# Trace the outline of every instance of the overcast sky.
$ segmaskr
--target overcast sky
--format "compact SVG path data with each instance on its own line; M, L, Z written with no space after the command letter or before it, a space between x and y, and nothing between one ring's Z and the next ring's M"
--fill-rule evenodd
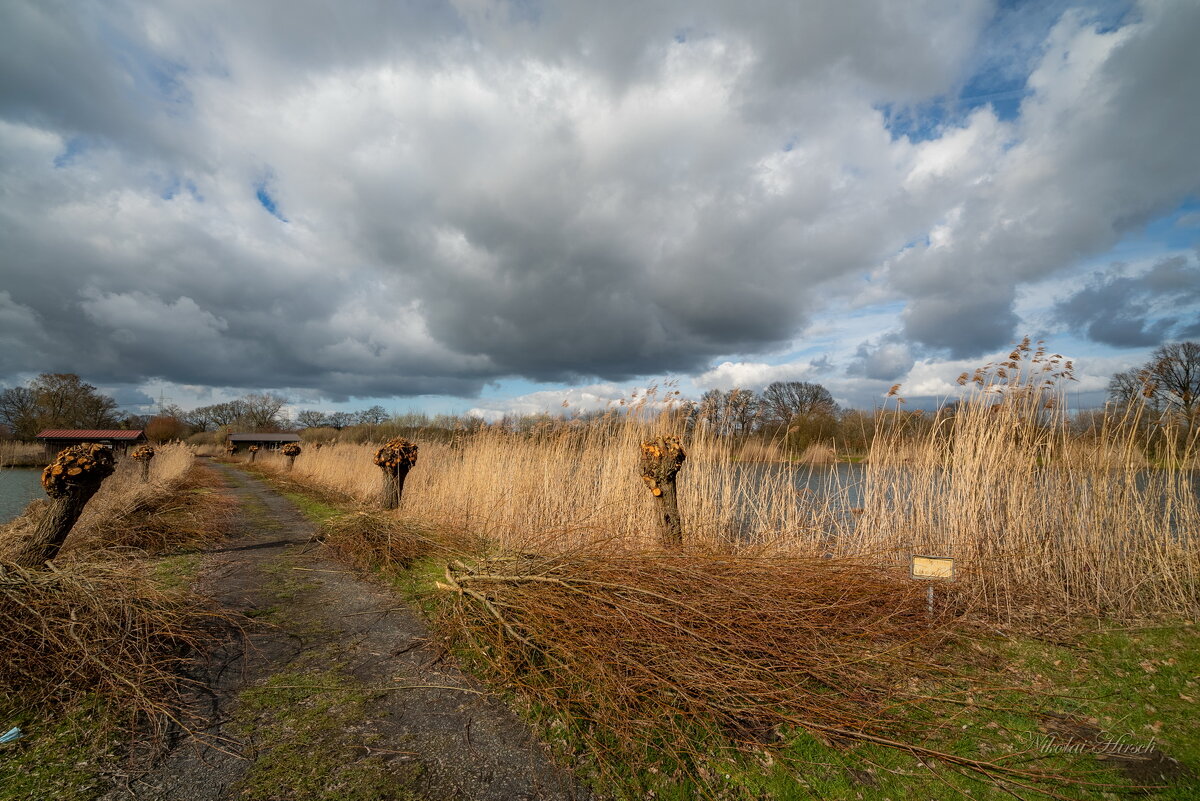
M954 377L1030 334L1078 361L1078 401L1096 403L1110 373L1141 362L1162 341L1200 338L1200 9L1194 0L1133 3L1011 2L617 2L434 0L389 3L0 0L0 384L14 385L41 371L74 371L132 405L163 393L186 408L264 389L285 394L300 408L384 408L463 412L597 405L659 379L675 379L686 395L789 378L821 382L844 404L869 407L896 381L910 397L951 395Z

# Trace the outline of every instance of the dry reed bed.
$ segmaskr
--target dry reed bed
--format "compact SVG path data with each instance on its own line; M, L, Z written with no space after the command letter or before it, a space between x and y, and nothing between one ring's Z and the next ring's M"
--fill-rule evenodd
M661 428L659 422L622 419L611 425L595 425L528 435L489 429L463 438L455 444L419 441L421 453L404 486L404 512L439 526L467 527L503 549L543 548L557 550L652 547L652 497L638 478L639 444ZM802 544L811 552L821 547L829 523L844 514L836 493L798 494L788 474L747 468L732 458L729 442L699 434L688 441L688 457L678 483L688 536L695 542L730 545L761 544L785 539L794 551ZM382 478L372 461L374 445L337 444L320 449L306 448L289 475L296 480L327 488L369 505L377 504ZM282 456L259 453L257 463L282 473L287 465Z
M13 441L0 442L0 469L16 467L26 467L43 466L49 461L46 456L45 450L41 445L34 443L24 443Z
M141 482L139 465L131 459L123 458L113 476L107 480L89 504L64 546L64 552L88 552L100 549L131 548L152 553L183 544L192 545L221 538L232 516L233 500L214 493L220 481L213 473L195 468L195 453L189 446L175 444L156 447L155 457L150 461L149 482Z
M1200 505L1195 472L1174 468L1147 470L1131 426L1110 431L1097 442L1071 439L1061 406L1043 409L1048 396L1036 395L1036 413L1025 396L1010 402L990 384L960 405L958 413L915 437L901 425L881 427L867 463L857 472L830 470L814 486L801 487L793 468L735 462L727 442L698 431L687 439L688 458L679 477L680 502L688 541L710 549L787 556L872 556L903 570L910 552L955 556L977 607L1008 617L1024 616L1032 608L1050 614L1133 616L1160 614L1195 616L1200 606ZM441 527L467 528L501 551L623 551L654 548L651 498L637 478L638 444L653 433L679 425L676 420L645 421L630 416L615 422L529 435L485 429L453 444L420 441L420 458L407 479L402 512ZM382 482L371 445L338 445L306 450L297 460L291 477L374 505ZM257 461L270 469L282 470L283 459L262 453Z

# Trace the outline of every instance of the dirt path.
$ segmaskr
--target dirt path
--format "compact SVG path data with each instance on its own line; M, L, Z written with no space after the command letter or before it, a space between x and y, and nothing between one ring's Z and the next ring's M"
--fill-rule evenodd
M205 554L200 570L200 587L224 606L261 621L214 653L205 670L211 716L205 743L189 741L177 746L149 774L131 778L105 799L203 800L237 798L262 799L572 799L585 797L566 773L554 767L526 728L496 698L461 673L429 639L425 624L395 593L369 583L323 555L323 546L310 540L316 528L292 504L261 481L216 462L240 502L242 534Z

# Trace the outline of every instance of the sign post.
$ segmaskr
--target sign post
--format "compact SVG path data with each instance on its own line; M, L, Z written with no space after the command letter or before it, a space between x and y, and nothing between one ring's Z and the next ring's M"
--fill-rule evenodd
M955 560L951 557L912 554L910 564L910 577L914 579L930 581L927 590L927 616L932 622L934 607L934 581L952 581L955 577Z

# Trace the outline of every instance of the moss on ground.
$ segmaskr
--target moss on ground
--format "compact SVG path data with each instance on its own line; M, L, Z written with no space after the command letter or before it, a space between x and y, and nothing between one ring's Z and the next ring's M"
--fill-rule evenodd
M343 513L341 510L326 502L296 492L286 491L281 491L282 495L295 504L305 516L315 523L320 524Z
M196 577L203 555L198 552L188 552L157 558L152 562L152 576L154 580L166 589L179 590L190 587Z
M417 798L411 787L422 771L419 763L407 761L407 754L377 745L365 732L373 691L334 670L316 670L276 674L258 686L241 692L234 715L234 730L252 746L255 758L235 790L239 798L258 801L282 798L297 798L334 801L404 800Z
M42 801L53 798L62 801L81 801L97 797L106 786L101 769L112 762L122 741L112 711L97 701L85 701L56 712L53 717L45 717L22 708L18 700L9 696L0 696L0 735L16 725L24 734L19 740L0 745L0 801Z

